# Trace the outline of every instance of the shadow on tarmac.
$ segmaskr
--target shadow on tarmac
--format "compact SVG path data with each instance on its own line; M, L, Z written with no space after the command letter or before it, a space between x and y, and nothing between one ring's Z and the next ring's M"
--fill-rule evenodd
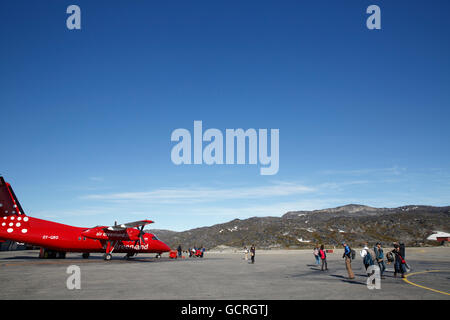
M51 264L60 265L67 265L75 263L77 264L98 263L110 264L127 263L158 263L167 262L175 259L165 258L157 258L155 257L151 258L145 257L139 258L139 257L128 259L118 256L113 258L109 261L104 261L103 256L93 256L88 259L84 259L80 256L81 257L73 257L62 259L54 258L56 259L42 259L36 256L16 256L12 257L5 257L0 259L0 265L3 266L26 265L47 265Z
M348 279L347 277L340 275L329 275L336 278L343 279L340 281L352 284L364 285L365 287L366 285L365 281L364 283L357 281L353 279Z

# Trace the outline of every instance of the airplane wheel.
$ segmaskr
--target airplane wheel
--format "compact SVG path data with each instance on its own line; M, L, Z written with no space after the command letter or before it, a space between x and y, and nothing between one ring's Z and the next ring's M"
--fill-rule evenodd
M112 256L112 255L108 253L109 254L104 254L104 260L108 261L111 260Z
M82 256L83 259L88 259L89 257L89 253L83 253Z
M158 254L156 256L157 259L161 258L161 256L162 255Z
M127 260L128 260L135 255L133 254L135 253L127 253L124 258Z
M60 259L65 259L66 257L66 252L57 252L57 258Z

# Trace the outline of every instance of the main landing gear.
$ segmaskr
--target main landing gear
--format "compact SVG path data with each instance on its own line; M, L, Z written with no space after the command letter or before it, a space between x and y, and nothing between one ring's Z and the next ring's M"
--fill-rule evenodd
M66 257L66 252L51 250L44 248L42 248L40 249L39 258L44 259L65 259Z
M132 257L136 255L135 253L127 253L124 257L124 259L128 260Z
M106 253L103 255L103 259L107 261L111 260L112 256L110 253Z
M83 259L88 259L90 254L88 253L83 253L82 256Z

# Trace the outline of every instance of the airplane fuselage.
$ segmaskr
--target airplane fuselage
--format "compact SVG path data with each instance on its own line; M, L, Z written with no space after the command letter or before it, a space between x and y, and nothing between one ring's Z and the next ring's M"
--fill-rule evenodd
M109 241L114 246L114 252L119 253L156 253L160 254L171 250L168 246L153 235L149 233L143 234L144 242L137 241L126 234L119 235L113 232L105 232L103 237L98 232L96 233L97 239L93 239L83 233L90 228L76 227L54 222L31 217L23 215L19 216L15 215L6 216L0 217L0 239L4 239L16 241L57 251L72 252L84 252L88 253L99 252L105 253Z

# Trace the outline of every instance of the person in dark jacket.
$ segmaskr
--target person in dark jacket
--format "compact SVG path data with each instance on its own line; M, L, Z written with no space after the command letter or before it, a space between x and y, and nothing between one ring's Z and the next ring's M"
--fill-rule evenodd
M405 244L401 242L399 243L400 253L404 260L406 257L405 249L406 251Z
M390 251L394 254L395 259L394 262L394 277L397 277L397 274L400 273L402 278L405 278L404 274L406 270L405 269L405 265L406 263L403 256L401 254L401 250L400 245L396 243L395 245L394 243L394 250Z
M322 245L320 246L319 255L320 257L322 262L321 269L321 271L324 271L324 267L325 267L325 271L328 271L327 265L326 252L324 249L324 245Z
M251 259L251 260L252 265L255 261L255 256L256 250L254 245L252 245L250 249Z
M374 248L376 262L377 262L380 269L380 276L383 280L384 278L384 276L383 275L386 268L384 260L384 254L383 249L380 242L378 242Z
M203 258L204 256L205 251L206 251L205 247L202 246L201 250L201 254L200 257Z

